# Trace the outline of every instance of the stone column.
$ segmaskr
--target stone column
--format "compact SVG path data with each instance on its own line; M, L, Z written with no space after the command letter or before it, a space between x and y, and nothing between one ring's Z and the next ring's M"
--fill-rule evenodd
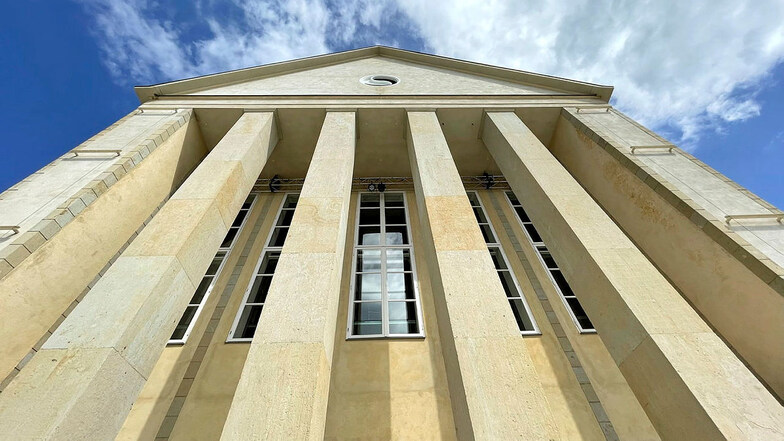
M305 180L286 241L276 268L259 325L254 337L222 434L222 440L323 440L337 315L353 173L355 141L355 112L328 110Z
M112 440L116 435L178 321L188 301L202 277L238 211L262 169L277 140L273 113L264 112L244 114L101 279L0 396L0 433L10 435L15 439Z
M713 440L724 439L784 439L784 409L704 322L619 228L513 112L488 112L484 121L482 139L541 234L627 381L663 439Z
M518 329L484 240L477 223L435 112L429 111L410 111L408 115L408 147L422 229L425 236L426 254L432 279L434 297L458 440L491 440L510 439L549 440L557 438L556 428L530 355Z

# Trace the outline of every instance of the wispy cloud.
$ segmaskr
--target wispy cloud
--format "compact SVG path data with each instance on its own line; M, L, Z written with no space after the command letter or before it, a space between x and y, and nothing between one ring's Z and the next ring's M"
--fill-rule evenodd
M762 111L757 98L774 66L784 59L784 3L778 0L747 2L712 0L642 2L605 0L551 1L454 0L449 2L423 2L419 0L350 0L338 3L321 0L254 0L226 2L206 1L197 2L199 17L192 13L191 21L207 23L207 31L197 36L187 35L188 22L161 19L164 5L144 0L81 0L96 22L96 35L104 54L106 65L119 81L155 82L323 53L342 47L378 42L423 41L425 47L407 47L449 56L617 86L614 105L687 146L693 146L705 130L719 130L729 124L757 116Z

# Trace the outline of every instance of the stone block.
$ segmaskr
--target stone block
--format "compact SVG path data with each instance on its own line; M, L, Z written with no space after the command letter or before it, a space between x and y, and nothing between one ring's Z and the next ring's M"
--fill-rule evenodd
M9 273L10 273L13 268L13 267L8 261L3 258L0 258L0 279L4 277Z
M425 209L434 243L437 250L441 251L456 250L486 250L487 246L476 222L475 217L467 197L463 194L459 196L434 196L425 198Z
M0 249L0 259L2 259L9 263L11 266L16 267L28 256L31 254L23 245L18 245L12 244Z
M318 198L312 197L306 198L300 197L286 242L285 253L334 253L341 249L345 240L345 231L348 223L346 218L347 214L347 205L342 198ZM345 199L349 199L347 194Z
M47 218L53 220L62 228L64 227L74 219L74 215L70 213L67 209L57 209L51 213Z
M207 200L214 201L216 207L220 212L225 225L231 225L247 195L244 190L252 185L244 181L244 175L241 162L235 161L205 161L192 173L188 181L183 184L171 198L172 201L179 200Z
M32 253L46 242L46 238L40 232L36 231L29 231L21 234L18 238L14 240L13 244L20 245L24 246L26 250L30 253Z

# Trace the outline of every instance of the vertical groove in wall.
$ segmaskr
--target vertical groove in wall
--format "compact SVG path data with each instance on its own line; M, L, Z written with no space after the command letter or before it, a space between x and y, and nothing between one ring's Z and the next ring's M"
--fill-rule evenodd
M177 390L175 397L170 406L156 436L155 441L168 440L195 378L201 366L204 357L215 335L216 330L228 303L235 290L238 280L269 211L273 198L267 197L262 207L259 215L236 263L233 268L230 278L221 293L220 297L202 337Z
M573 372L584 393L584 394L607 441L617 441L619 438L596 393L577 355L567 337L562 326L555 313L530 263L524 253L523 248L516 236L502 208L494 191L487 192L495 210L499 216L504 229L512 244L516 254L521 263L539 301L542 306L555 333L563 353L569 361Z

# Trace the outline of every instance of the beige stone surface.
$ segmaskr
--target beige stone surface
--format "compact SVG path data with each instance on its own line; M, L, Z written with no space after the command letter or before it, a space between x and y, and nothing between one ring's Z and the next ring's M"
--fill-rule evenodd
M551 186L551 182L569 180L577 184L567 172L539 174L529 168L527 150L543 156L546 148L528 135L529 129L511 112L489 112L486 119L483 138L534 223L547 226L539 230L631 387L660 433L673 436L679 431L669 427L666 421L685 421L696 439L737 439L739 434L753 440L758 433L754 425L770 427L774 438L784 436L784 409L761 385L634 246L623 246L622 232L607 216L601 217L601 209L584 191L582 199L568 186L563 195L556 192L565 185ZM690 399L701 412L693 411L687 420L676 403L685 403ZM724 374L719 376L692 368L701 365L721 366ZM666 396L653 387L653 378L668 385L670 391ZM721 412L716 409L716 397L732 395L733 400L725 400ZM645 377L655 369L647 363L660 363L660 375ZM607 236L607 245L603 247L600 242L586 234ZM729 421L738 429L731 429L725 424ZM698 346L692 336L700 336ZM700 345L713 350L700 350ZM719 429L711 432L712 425Z
M520 336L475 219L447 145L435 113L427 111L413 111L408 113L409 131L409 157L412 163L420 222L425 233L427 264L432 270L432 282L440 334L458 439L554 439L558 437L556 426L528 350ZM446 201L450 202L451 222L463 221L459 229L469 235L458 248L450 245L449 238L434 238L436 234L449 234L448 228L431 224L443 220Z
M322 439L324 435L336 322L350 198L355 142L355 112L327 112L284 247L271 284L262 319L259 324L222 434L222 439ZM321 161L330 158L342 158L333 167L325 166ZM319 235L323 237L311 245L308 240ZM277 406L266 405L273 400Z
M104 192L63 229L43 228L44 236L56 232L56 236L49 235L46 242L0 282L0 337L4 342L0 347L0 377L4 378L56 321L143 223L146 219L200 161L206 153L195 120L191 120L165 142L122 179Z
M228 198L216 197L212 201L200 199L193 201L177 198L166 204L128 250L119 259L53 335L42 352L33 358L41 358L49 348L80 349L109 349L119 352L143 378L147 377L169 338L194 288L192 281L199 272L198 281L210 262L202 256L213 257L227 228L218 212L233 208L232 220L252 187L249 182L237 188L227 182L222 191L243 193L240 202L226 202ZM143 386L134 383L123 395L109 390L87 403L78 403L72 408L74 417L58 422L45 412L31 412L27 417L44 430L53 430L56 426L67 427L57 433L64 438L79 438L74 419L95 407L81 424L94 426L101 435L93 439L111 439L118 433L134 399ZM242 138L233 138L231 143L220 143L212 151L264 149L270 151L274 146L274 122L272 113L252 113L241 116L240 121L253 121L257 130ZM117 374L108 368L98 368L82 375L82 381L99 384L111 381ZM0 395L0 406L19 406L35 397L31 388L16 395ZM250 160L239 162L248 173L260 173L264 162ZM193 186L199 187L204 176L195 173L181 187L186 191ZM215 159L208 155L203 163L223 162L227 168L235 168L238 161ZM60 398L49 401L54 408L69 408ZM195 224L182 224L188 216L202 221ZM0 433L10 428L0 424ZM29 381L37 380L33 370ZM145 253L146 246L153 250L149 255ZM216 236L215 230L224 232Z

